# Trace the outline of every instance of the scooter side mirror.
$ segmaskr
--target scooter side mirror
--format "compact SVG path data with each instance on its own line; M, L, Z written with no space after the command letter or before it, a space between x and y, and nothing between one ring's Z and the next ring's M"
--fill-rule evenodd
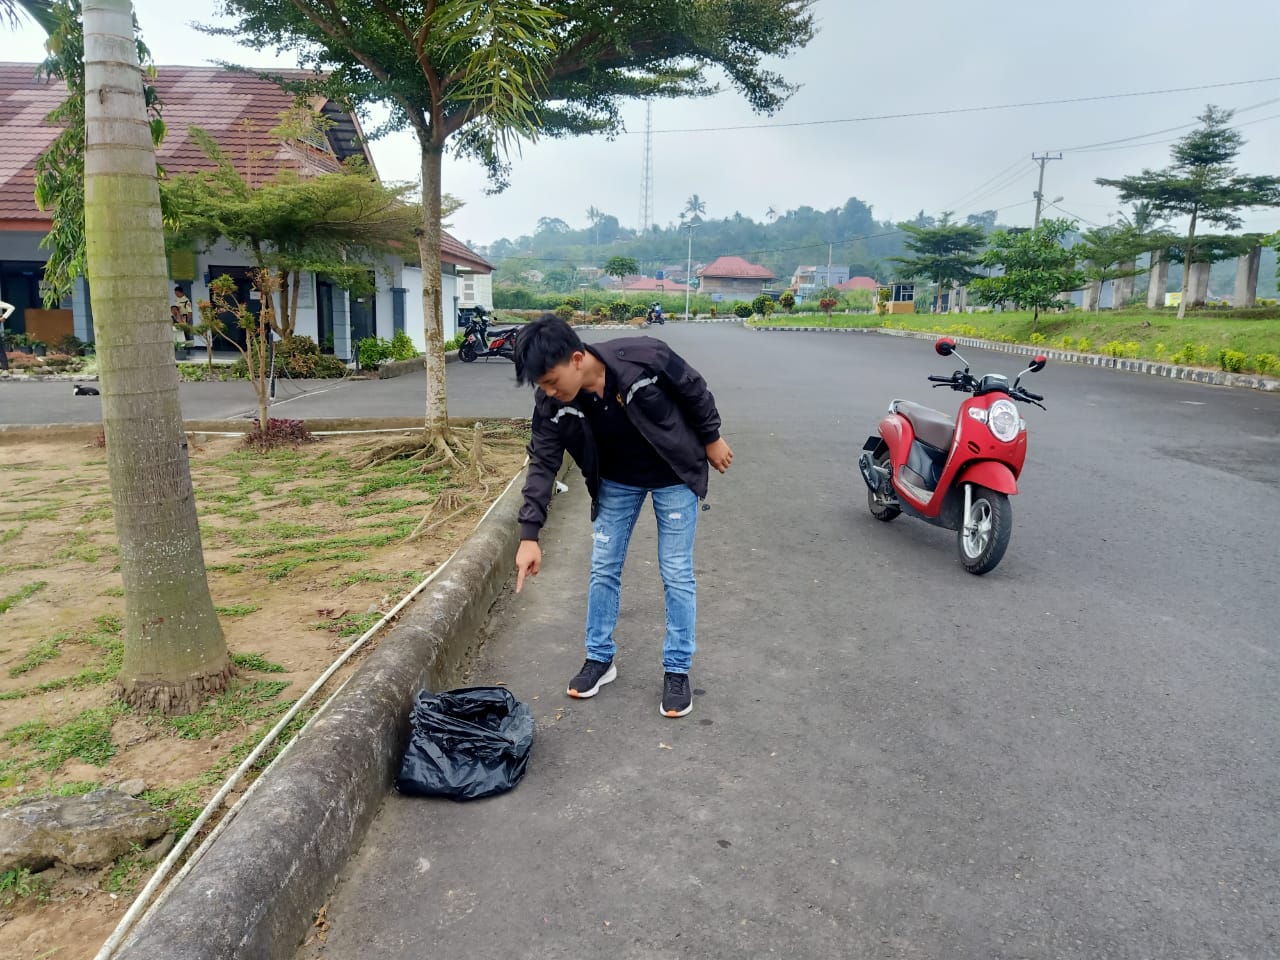
M1037 355L1033 360L1029 367L1030 372L1039 372L1044 369L1047 364L1047 357L1043 355Z
M935 346L935 351L941 356L946 357L951 355L955 349L955 343L953 339L944 337L936 341Z

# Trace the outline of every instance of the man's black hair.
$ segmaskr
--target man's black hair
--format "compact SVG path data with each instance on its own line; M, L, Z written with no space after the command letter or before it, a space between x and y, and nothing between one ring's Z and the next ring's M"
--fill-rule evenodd
M514 358L517 384L536 384L552 368L569 360L573 353L584 351L583 343L571 326L553 313L545 313L542 317L526 325L519 333L516 339Z

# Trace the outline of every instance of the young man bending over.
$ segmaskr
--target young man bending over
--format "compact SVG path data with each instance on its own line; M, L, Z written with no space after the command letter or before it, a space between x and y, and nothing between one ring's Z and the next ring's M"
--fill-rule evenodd
M710 464L723 474L732 462L732 451L720 434L720 417L704 379L663 341L646 337L614 338L598 346L585 346L567 322L547 314L520 331L515 352L517 382L536 385L528 475L520 514L521 540L517 554L517 592L541 567L540 533L564 453L568 452L583 473L591 499L593 546L586 615L586 662L568 685L568 696L588 699L616 678L614 631L619 611L621 576L631 534L647 494L652 496L657 521L659 565L665 588L666 630L663 651L664 680L660 711L664 717L683 717L692 711L692 693L688 676L695 648L696 586L693 569L693 548L700 500L706 497Z

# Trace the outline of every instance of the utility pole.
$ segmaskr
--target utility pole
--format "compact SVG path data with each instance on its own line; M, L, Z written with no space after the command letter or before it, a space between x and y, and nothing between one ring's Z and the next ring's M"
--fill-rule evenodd
M836 285L832 282L831 270L832 272L832 266L833 244L829 242L828 272L826 279L826 286L833 287Z
M1040 224L1043 199L1044 195L1043 189L1046 163L1051 160L1061 160L1063 155L1059 152L1055 157L1047 152L1040 156L1032 155L1032 159L1039 164L1039 180L1037 189L1034 195L1036 202L1035 216L1033 228L1037 228Z
M686 293L685 316L686 321L690 320L690 301L692 285L692 270L691 265L692 261L691 252L693 230L699 225L691 220L687 225L689 233L688 242L688 254L686 276Z

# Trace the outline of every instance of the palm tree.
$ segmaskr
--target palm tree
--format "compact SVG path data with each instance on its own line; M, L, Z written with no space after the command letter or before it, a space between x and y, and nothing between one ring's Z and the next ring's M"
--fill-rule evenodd
M207 694L224 690L231 675L231 663L209 592L190 474L167 309L168 281L155 155L136 48L131 0L83 0L86 173L84 185L87 277L93 294L95 338L100 374L107 460L120 553L126 612L124 658L118 681L120 695L132 705L165 713L191 712Z
M766 212L766 218L771 222L777 218L778 214L775 208L771 204L768 208Z
M693 194L689 198L683 211L690 219L696 219L706 212L706 202L700 198L698 194Z
M0 0L0 19L8 22L11 27L17 28L20 24L23 13L39 26L47 33L51 33L56 29L57 23L51 0Z
M592 204L585 213L594 231L596 255L598 260L599 232L599 226L604 216L603 212Z

